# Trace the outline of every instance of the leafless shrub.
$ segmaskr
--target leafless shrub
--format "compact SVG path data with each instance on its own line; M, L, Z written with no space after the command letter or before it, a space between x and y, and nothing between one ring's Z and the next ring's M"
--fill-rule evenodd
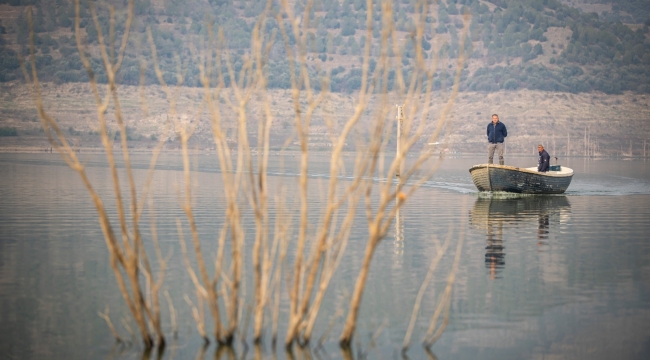
M465 56L463 52L470 16L465 16L453 88L450 94L442 93L445 103L434 126L429 124L434 98L433 83L439 61L436 48L427 56L422 46L427 17L431 13L430 4L423 0L416 2L415 29L405 37L394 28L392 1L381 2L381 34L378 44L372 44L373 0L367 0L366 41L363 56L361 90L354 95L354 110L339 126L327 111L323 112L332 151L325 197L325 205L315 230L309 227L309 136L312 119L331 95L328 91L329 77L314 79L310 72L308 51L309 15L313 2L308 0L303 14L294 14L288 0L280 0L281 11L275 15L280 32L266 33L266 21L270 19L271 0L253 28L250 54L237 72L233 66L222 30L216 37L209 23L206 37L191 44L191 53L199 65L203 102L194 119L207 110L220 168L222 188L225 200L225 220L213 243L217 254L209 260L202 249L192 203L193 184L189 143L199 121L181 122L175 107L184 82L183 64L177 56L177 81L174 88L166 83L158 63L156 48L150 30L148 34L153 67L169 105L169 127L181 146L184 176L181 205L186 217L192 246L188 249L180 219L177 225L184 261L195 290L195 301L185 294L200 334L208 342L204 312L211 315L215 340L222 345L231 345L242 323L243 304L246 300L243 271L245 258L252 257L253 283L253 340L260 343L266 314L271 311L272 342L276 341L282 283L286 284L289 297L289 311L284 345L289 348L295 343L305 344L310 341L322 301L345 251L359 205L365 210L368 233L364 257L356 280L339 342L345 349L351 344L368 273L375 250L390 228L392 220L405 202L437 168L439 162L425 170L423 166L434 154L426 144L450 129L447 116L456 97ZM31 39L31 78L24 67L26 80L34 85L34 97L44 129L51 144L82 178L96 206L118 284L148 350L156 343L162 346L165 342L160 321L158 294L161 288L167 259L162 256L155 232L152 239L160 269L155 276L144 249L139 227L143 201L138 199L130 163L127 136L121 136L121 146L131 203L131 218L128 222L105 115L111 103L120 132L126 134L115 77L123 60L133 16L133 0L129 4L125 32L116 55L114 44L114 11L111 7L111 26L107 48L92 2L89 7L98 34L100 55L108 78L105 93L102 97L79 32L79 0L76 0L75 28L79 55L88 73L97 108L98 126L112 176L120 226L114 227L109 221L105 207L86 176L84 169L55 120L43 108L34 58L33 33ZM273 102L267 88L269 56L278 38L283 38L290 69L291 89L288 93L294 109L293 125L300 148L300 171L298 179L299 212L295 240L290 231L294 226L286 217L279 216L271 223L269 212L285 213L285 199L280 195L269 201L268 171L271 128L274 120ZM396 70L393 90L388 87L390 71L401 66L404 53L403 41L413 43L413 67L408 77ZM400 103L396 156L386 160L384 155L391 138L393 103ZM349 142L358 145L351 180L342 181L341 176L346 174L343 151ZM251 210L255 224L252 249L245 248L244 213ZM141 198L146 198L157 158L164 140L161 136ZM431 324L444 309L449 309L450 290L446 290ZM250 126L257 126L257 144L250 144L248 136ZM261 106L261 115L252 118L249 105L253 102ZM413 161L405 161L407 154L425 143ZM295 252L293 263L285 263L290 243ZM431 344L444 329L444 325L434 334L427 334L427 342ZM235 150L227 140L232 129L237 140ZM234 115L234 127L226 123L226 112ZM371 135L366 141L359 135L365 126ZM147 111L143 87L140 88L143 110ZM371 53L379 58L372 70L370 65ZM289 36L296 40L296 46L289 46ZM437 248L441 257L448 245ZM378 176L386 181L377 183L372 179ZM141 284L139 274L144 274L145 284ZM211 260L214 271L207 271ZM450 275L448 289L454 283ZM176 313L169 301L171 314ZM196 260L190 261L190 250ZM344 358L352 354L344 350ZM283 270L288 279L283 282Z
M164 347L165 340L161 325L158 301L158 291L164 279L164 260L162 263L156 281L150 267L140 231L140 222L143 203L149 188L160 147L154 151L148 178L139 200L131 166L126 136L121 136L121 146L127 180L126 192L120 183L113 148L113 141L109 136L109 130L106 123L106 114L110 104L122 135L126 133L126 126L122 116L115 77L121 65L126 47L133 15L133 0L129 4L129 13L119 51L115 55L115 14L111 6L109 41L110 46L106 46L103 33L92 2L88 4L98 36L102 63L107 75L107 89L102 96L80 35L80 11L79 0L75 0L75 30L78 51L82 62L88 73L90 85L97 109L97 116L102 144L105 150L112 179L119 225L112 225L107 214L107 210L101 198L88 179L84 166L56 120L47 113L43 106L40 85L36 70L31 6L28 11L30 26L30 55L31 77L23 61L21 62L24 75L27 82L33 85L34 101L46 135L51 145L62 157L69 166L79 174L94 203L110 255L111 265L121 292L138 327L146 349L152 348L154 344L153 334L159 347ZM150 286L149 301L139 275L144 274ZM130 200L130 214L125 208L125 194ZM160 250L156 241L156 248Z

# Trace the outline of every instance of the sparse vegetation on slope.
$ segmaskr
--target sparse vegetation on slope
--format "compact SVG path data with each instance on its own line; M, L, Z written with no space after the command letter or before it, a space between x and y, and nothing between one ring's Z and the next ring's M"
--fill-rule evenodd
M492 113L498 112L510 131L507 151L511 154L533 154L539 141L544 142L549 151L557 155L583 156L585 152L585 133L590 132L590 142L599 148L595 156L643 156L643 144L650 136L650 95L629 93L618 95L607 95L600 93L554 93L536 90L520 89L514 92L503 90L489 94L471 91L461 92L451 113L451 128L445 144L450 151L466 153L484 153L485 127ZM129 146L139 149L153 148L159 139L166 140L165 149L180 149L180 143L177 136L163 131L167 122L167 99L160 87L152 85L145 88L144 95L148 103L149 114L143 115L137 86L121 86L122 109L127 119L127 132L130 136ZM71 142L82 149L100 147L98 128L88 120L94 115L88 84L70 84L50 85L42 89L44 103L59 120ZM4 137L0 145L4 147L25 146L48 147L35 111L29 107L30 99L28 86L13 82L0 84L0 117L5 128L15 128L18 136ZM337 128L346 116L354 111L353 100L356 94L331 93L314 115L309 134L309 147L314 150L332 150L324 115L328 116ZM293 106L290 91L281 89L267 91L276 119L270 129L270 149L279 150L290 139L287 149L298 149L292 119ZM177 111L182 122L196 121L196 129L190 141L191 148L203 151L214 150L207 113L194 119L195 109L201 105L201 88L183 87L179 92ZM234 146L236 142L233 114L226 112L224 116L224 127L233 125L226 133L227 140ZM367 140L370 136L370 112L362 114L358 135ZM262 116L258 101L254 98L249 105L252 118ZM107 116L108 127L114 136L118 132L114 117ZM257 140L257 127L249 127L249 140L254 144ZM431 106L431 114L436 115L443 105L436 100ZM396 132L394 128L388 143L394 145ZM369 108L376 106L376 98L371 98ZM354 142L349 142L345 149L353 149ZM429 126L436 126L433 116Z

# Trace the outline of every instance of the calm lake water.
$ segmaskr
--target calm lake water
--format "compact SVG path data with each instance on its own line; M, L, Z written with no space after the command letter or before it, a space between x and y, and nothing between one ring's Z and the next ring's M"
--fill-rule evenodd
M449 327L427 355L420 345L453 262L455 241L434 274L434 279L424 296L408 357L414 359L650 359L650 162L572 159L562 162L576 171L566 196L541 196L517 198L488 198L478 195L467 171L471 165L485 162L484 157L447 158L439 171L407 203L399 215L403 237L389 233L377 250L364 296L356 339L368 358L384 359L401 358L399 351L409 320L414 302L435 251L434 238L442 242L451 230L456 240L462 234L465 240L451 302ZM130 337L121 320L129 315L118 290L94 208L79 178L56 154L0 154L0 359L141 359L140 342L129 348L115 346L107 326L97 314L107 307L121 335ZM152 189L157 228L164 253L172 253L163 288L168 291L179 314L179 340L170 343L163 355L164 359L215 358L214 344L201 354L201 343L183 294L195 295L183 263L176 228L176 218L185 219L179 205L179 187L182 183L182 167L178 155L163 156ZM336 344L344 320L334 314L347 303L365 247L365 215L360 214L343 259L321 309L315 339L326 333L332 318L334 325L322 348L296 357L322 359L343 357ZM195 156L195 210L202 240L209 250L223 219L223 195L214 155ZM273 161L269 183L274 194L282 184L288 187L287 207L297 208L295 158L286 158L284 164ZM327 158L314 156L311 163L310 211L313 223L317 222L328 172ZM110 207L114 202L108 171L100 154L84 157L91 181ZM144 155L135 159L137 182L145 179L148 158ZM533 166L537 158L506 158L507 165ZM166 332L172 333L165 300L161 299ZM254 352L237 345L237 357L255 358ZM262 351L264 358L273 356L268 343ZM147 237L151 231L145 219L143 233ZM279 358L288 357L282 350L276 351ZM246 286L252 285L248 268ZM374 347L369 338L377 336Z

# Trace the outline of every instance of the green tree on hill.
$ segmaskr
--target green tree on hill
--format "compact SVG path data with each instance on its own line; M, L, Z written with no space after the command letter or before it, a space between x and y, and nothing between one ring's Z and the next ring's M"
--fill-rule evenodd
M351 17L347 16L343 18L343 23L341 29L341 35L343 36L347 36L354 35L356 31L357 24L355 19Z

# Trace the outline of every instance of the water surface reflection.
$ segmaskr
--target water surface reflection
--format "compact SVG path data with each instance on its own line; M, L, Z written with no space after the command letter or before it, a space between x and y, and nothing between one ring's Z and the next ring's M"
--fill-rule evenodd
M176 189L183 180L182 168L176 154L162 159L152 190L161 245L172 254L164 285L178 313L178 340L171 341L162 353L142 353L138 343L113 345L111 333L97 313L108 307L120 334L128 339L128 311L116 283L93 205L77 176L57 156L0 154L0 333L0 358L19 359L261 359L397 359L416 297L436 250L434 239L444 239L452 227L455 235L464 230L466 238L452 298L449 327L433 348L435 356L414 345L407 355L412 359L587 359L650 358L650 206L650 167L644 162L602 162L578 171L567 196L477 199L467 168L483 159L452 159L436 175L435 186L425 187L407 202L393 222L394 230L378 247L361 309L360 328L353 353L342 353L336 339L342 325L336 311L346 303L364 253L367 234L363 212L359 212L359 226L353 227L345 256L328 292L314 332L324 343L287 353L280 347L274 351L267 340L261 348L237 343L233 349L218 349L214 343L205 349L184 296L194 291L183 262L175 219L184 218ZM201 237L210 245L223 220L223 192L214 192L220 182L212 155L200 158L196 179L196 213ZM453 256L443 258L423 299L413 341L424 333L446 283ZM89 156L87 171L107 203L114 204L108 170L97 157ZM293 168L276 166L270 170L280 175L270 177L274 189L297 180ZM316 186L309 194L310 206L320 210L323 197ZM327 172L327 162L314 159L314 177ZM166 302L161 310L171 340L172 328ZM136 161L137 168L147 170L148 157ZM136 181L144 182L147 171L136 171ZM288 293L282 289L283 303ZM282 307L280 317L289 311ZM460 221L469 214L471 221ZM143 235L151 232L144 226Z
M571 205L566 196L527 196L515 198L491 198L479 197L476 201L473 208L470 212L470 224L474 227L484 230L486 234L485 266L491 279L498 279L505 266L504 226L513 225L518 223L537 222L537 244L540 251L548 245L548 235L551 227L564 223L570 218Z

